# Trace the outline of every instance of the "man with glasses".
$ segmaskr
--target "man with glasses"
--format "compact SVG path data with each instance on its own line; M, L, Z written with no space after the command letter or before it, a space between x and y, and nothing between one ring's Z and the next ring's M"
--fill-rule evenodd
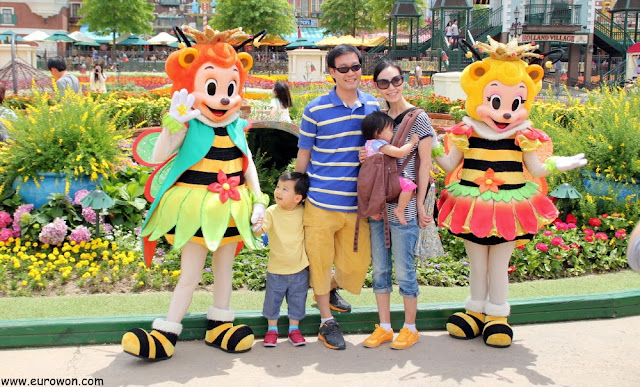
M359 228L359 241L358 252L353 252L353 239L357 217L357 179L359 167L358 153L365 141L361 133L361 121L367 114L380 110L375 98L358 90L362 75L360 50L352 46L340 44L327 54L327 67L336 84L330 92L311 101L305 108L300 129L296 167L296 172L307 172L311 182L305 206L304 220L306 253L309 259L310 281L321 316L321 323L318 337L326 347L333 349L345 349L345 342L339 327L332 316L331 311L350 312L351 306L336 292L338 286L354 294L360 293L371 258L368 222L362 219ZM333 265L336 271L332 276Z

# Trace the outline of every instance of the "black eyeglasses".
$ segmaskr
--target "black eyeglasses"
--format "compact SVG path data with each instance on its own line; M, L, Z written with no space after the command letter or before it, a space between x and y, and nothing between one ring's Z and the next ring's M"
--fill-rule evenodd
M393 86L398 87L403 84L404 80L404 79L401 74L396 76L394 76L391 80L383 79L379 79L375 82L378 88L381 89L388 89L391 83Z
M358 72L362 68L361 64L356 64L351 66L337 67L333 67L340 73L345 74L349 72L349 70L353 71L354 72Z

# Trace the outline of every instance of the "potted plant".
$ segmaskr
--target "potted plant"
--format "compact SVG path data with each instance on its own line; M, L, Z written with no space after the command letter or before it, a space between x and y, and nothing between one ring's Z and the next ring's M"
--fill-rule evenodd
M31 102L24 111L17 112L18 118L12 122L5 122L10 135L10 141L0 148L0 190L13 186L25 201L39 207L47 202L47 197L53 193L64 193L72 196L77 190L84 189L92 190L98 185L100 177L111 175L127 156L124 143L129 136L127 130L118 130L116 123L126 111L121 111L111 116L106 113L102 104L91 97L68 93L57 102L52 103L49 95L35 92Z

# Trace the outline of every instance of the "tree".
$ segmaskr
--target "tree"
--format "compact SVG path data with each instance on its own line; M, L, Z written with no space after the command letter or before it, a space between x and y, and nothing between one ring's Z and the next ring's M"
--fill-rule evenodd
M374 28L371 19L371 8L367 0L326 0L321 6L322 14L321 21L328 34L343 35L349 34L355 37L362 31L370 31Z
M385 30L388 28L389 18L392 8L396 0L366 0L371 8L370 18L372 19L375 29L380 29ZM415 3L419 10L423 9L426 5L424 0L415 0ZM403 19L401 24L408 24L403 22L407 19Z
M286 35L295 32L295 26L293 12L293 6L286 0L220 0L217 5L216 9L216 13L209 24L216 30L224 30L242 27L244 31L250 34L257 33L265 28L269 34L276 35Z
M136 34L149 33L153 33L152 21L154 20L154 4L150 3L145 0L84 0L79 13L83 16L79 23L83 24L87 24L89 31L104 34L108 34L112 36L114 48L117 35L128 33Z

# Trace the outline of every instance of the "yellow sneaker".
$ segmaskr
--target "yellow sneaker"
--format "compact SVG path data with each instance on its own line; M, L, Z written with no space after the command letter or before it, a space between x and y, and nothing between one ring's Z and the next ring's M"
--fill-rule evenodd
M399 333L398 337L391 343L390 347L393 349L404 349L408 348L412 346L419 341L419 336L418 332L413 332L407 328L402 328Z
M374 348L379 346L383 343L388 342L393 340L393 336L394 332L393 331L388 331L377 324L375 324L375 329L373 333L364 341L363 346L370 348Z

